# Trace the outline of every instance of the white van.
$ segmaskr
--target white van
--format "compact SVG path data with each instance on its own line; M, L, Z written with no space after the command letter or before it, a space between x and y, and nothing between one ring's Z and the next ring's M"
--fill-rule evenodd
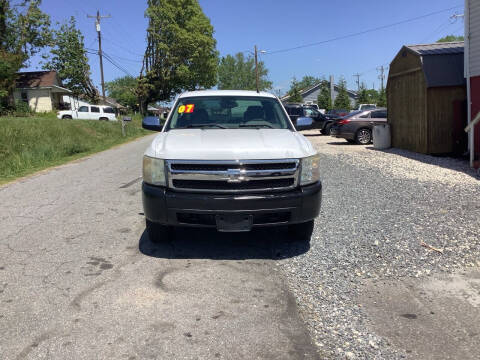
M94 120L117 121L115 111L112 107L108 106L96 105L85 105L73 110L68 110L60 111L56 114L58 119L71 119Z

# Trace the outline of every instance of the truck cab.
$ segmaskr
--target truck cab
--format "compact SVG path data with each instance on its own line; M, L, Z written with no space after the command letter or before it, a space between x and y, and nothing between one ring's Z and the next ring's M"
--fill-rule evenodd
M294 127L285 109L277 97L265 92L208 90L185 93L178 97L163 128L157 118L146 118L143 123L144 128L160 131L144 154L142 194L147 233L152 241L157 242L167 240L173 226L213 227L222 232L244 232L256 227L284 225L297 238L309 241L313 228L313 221L319 214L322 190L322 184L320 180L319 156L312 144ZM311 123L300 121L298 128L312 124Z

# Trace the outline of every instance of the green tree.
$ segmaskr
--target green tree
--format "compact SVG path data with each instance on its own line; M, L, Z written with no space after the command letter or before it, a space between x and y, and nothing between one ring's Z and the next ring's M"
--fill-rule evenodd
M360 88L358 92L358 96L356 102L358 108L359 103L360 104L376 104L378 101L378 92L374 89L367 89L365 83L360 83Z
M228 55L220 60L220 63L218 69L218 89L256 90L256 80L255 63L254 58L250 56L246 58L243 53L237 53L235 56ZM259 91L271 89L273 83L267 79L268 71L263 61L258 61L259 85Z
M105 83L105 87L109 96L117 100L117 102L124 106L128 107L133 110L138 110L138 101L136 92L136 88L138 83L136 78L129 76L123 76L125 77L118 78L112 81Z
M324 109L327 111L332 109L332 103L331 99L330 86L328 81L324 80L322 80L318 97L317 98L317 104L320 109Z
M303 101L303 99L301 95L301 89L299 86L299 84L295 77L294 77L291 82L291 87L289 93L289 97L288 101L294 103L302 103Z
M72 16L69 21L61 25L58 29L53 31L53 43L48 60L43 66L44 69L51 70L56 70L64 86L73 92L74 96L85 95L87 99L93 102L98 101L98 92L91 81L90 74L90 67L88 63L88 59L84 44L84 38L80 30L76 28L76 24L75 20Z
M441 38L437 40L437 43L448 42L464 41L464 36L448 35L446 36Z
M322 79L318 78L309 75L305 75L300 81L296 81L295 89L301 91L309 88L319 83ZM289 95L291 95L294 89L293 84L293 82L288 92Z
M27 66L30 58L50 43L51 39L50 24L50 18L40 10L41 0L21 0L16 1L6 0L0 0L0 108L4 108L13 105L13 98L12 96L15 84L16 74L21 68Z
M200 88L208 88L214 86L217 81L218 51L216 49L216 41L213 37L214 28L203 12L197 0L148 0L148 6L145 15L148 19L147 38L147 45L137 92L142 113L146 112L148 103L159 101L170 101L175 95L184 90L194 90Z
M339 109L350 109L351 107L350 99L348 95L346 81L344 77L341 77L338 84L338 88L337 95L334 102L334 108Z
M387 100L386 91L385 89L381 89L378 93L378 95L377 106L382 107L387 107Z
M300 89L307 89L313 87L313 86L318 84L322 79L313 76L307 75L305 75L299 82L298 84Z

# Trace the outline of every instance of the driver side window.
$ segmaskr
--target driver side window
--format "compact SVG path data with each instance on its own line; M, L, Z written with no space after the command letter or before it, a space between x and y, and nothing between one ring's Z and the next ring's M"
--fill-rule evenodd
M88 112L88 107L86 106L81 106L78 110L78 112Z

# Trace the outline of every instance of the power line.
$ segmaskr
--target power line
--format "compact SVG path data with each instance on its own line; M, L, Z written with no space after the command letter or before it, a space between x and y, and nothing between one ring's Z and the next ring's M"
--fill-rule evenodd
M128 75L132 77L134 77L129 71L117 63L106 53L104 52L105 59L110 62L110 63L121 71Z
M126 58L116 55L109 54L110 57L120 60L133 62L137 63L141 63L144 61L131 59ZM96 51L95 49L89 48L87 46L86 50L92 51ZM105 51L104 52L105 54Z
M319 45L327 43L345 39L362 35L368 33L377 31L414 21L456 9L464 5L458 5L453 7L452 7L411 18L393 23L386 25L381 26L358 32L345 35L313 43L301 45L294 47L271 51L266 52L266 54L274 54L286 52Z
M141 54L133 52L129 49L117 43L110 38L106 38L104 35L104 39L108 40L112 45L114 45L119 48L133 55L142 57L142 60L144 55L145 54Z

